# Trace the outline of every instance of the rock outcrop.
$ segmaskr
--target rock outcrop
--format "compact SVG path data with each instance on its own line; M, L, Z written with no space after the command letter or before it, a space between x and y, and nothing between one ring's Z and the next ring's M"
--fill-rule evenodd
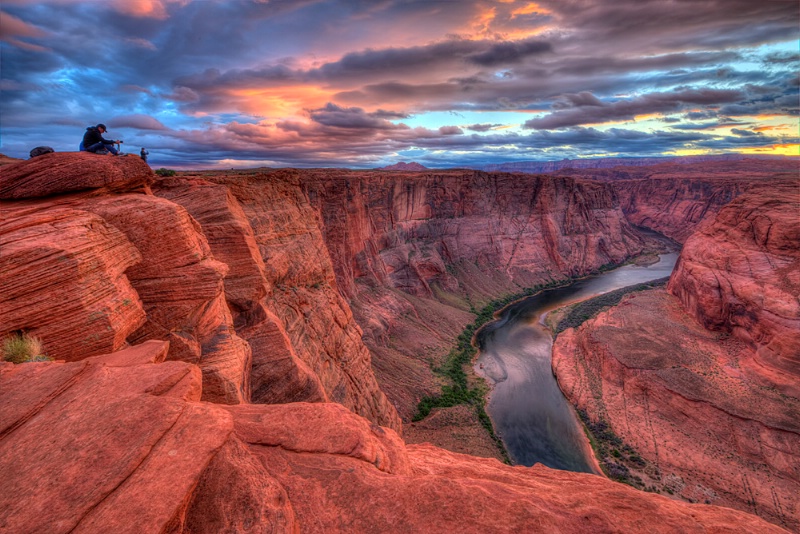
M377 385L370 366L370 355L345 300L339 295L332 267L314 216L296 180L250 181L237 188L241 202L228 186L201 180L159 184L160 198L149 192L153 174L141 159L66 153L50 154L4 168L1 181L21 175L46 184L33 192L15 188L33 197L4 201L4 219L0 226L0 311L0 335L20 329L41 337L49 357L75 361L150 339L170 341L168 359L198 364L203 372L203 400L229 404L253 402L336 401L379 424L401 430L399 416ZM70 180L80 184L105 184L74 193ZM41 163L53 158L55 178L49 176Z
M792 388L795 395L800 396L800 323L800 188L798 183L761 189L741 196L720 210L713 224L694 234L687 240L669 286L670 292L680 298L685 309L706 328L735 335L754 349L761 363L793 378L781 380Z
M48 153L35 158L10 165L3 166L0 175L0 199L16 199L40 197L46 197L50 195L89 190L124 191L149 185L153 179L153 174L149 167L138 157L121 156L117 157L103 156L87 152L76 153Z
M800 491L800 393L798 386L798 361L800 242L796 221L798 211L797 188L777 185L744 194L720 210L713 223L689 237L667 288L674 296L662 290L637 294L579 327L560 334L554 346L553 369L566 396L596 423L602 422L656 468L648 473L657 486L691 500L719 504L746 510L792 530L800 530L800 509L796 496Z
M121 231L94 214L76 209L56 208L45 210L17 209L4 202L3 217L0 221L0 333L24 330L45 340L47 350L51 356L66 360L73 360L113 351L125 346L127 337L145 322L146 318L141 299L124 272L141 261L141 255Z
M534 529L573 531L726 532L782 532L777 528L749 514L715 506L689 505L638 491L593 475L560 472L543 467L521 468L448 452L431 446L406 446L394 431L373 424L336 404L243 405L229 406L200 402L201 374L196 366L182 362L160 362L168 352L165 344L153 342L121 352L71 363L0 364L0 528L13 532L298 532L369 532L410 531L516 532Z
M378 168L377 170L407 171L424 171L428 168L416 162L399 162L388 166Z
M237 329L253 348L252 388L254 402L335 401L380 424L400 430L400 419L376 382L370 365L371 357L347 303L339 292L331 261L314 215L295 174L260 175L257 179L221 175L162 181L156 187L157 194L184 206L200 224L215 255L232 267L230 288L226 290L226 296L233 309Z

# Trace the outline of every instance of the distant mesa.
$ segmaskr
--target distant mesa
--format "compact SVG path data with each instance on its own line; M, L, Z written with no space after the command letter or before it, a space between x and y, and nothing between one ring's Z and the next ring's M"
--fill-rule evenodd
M782 156L743 154L720 154L717 155L677 156L661 157L624 157L565 159L558 161L521 161L482 165L473 168L489 172L547 173L570 169L608 169L622 166L631 167L651 166L665 163L680 164L695 164L709 162L737 162L742 160L751 159L782 161L789 158Z
M383 167L377 169L380 170L387 170L410 171L421 171L428 170L428 168L416 162L412 162L408 163L404 162L397 162L399 163Z

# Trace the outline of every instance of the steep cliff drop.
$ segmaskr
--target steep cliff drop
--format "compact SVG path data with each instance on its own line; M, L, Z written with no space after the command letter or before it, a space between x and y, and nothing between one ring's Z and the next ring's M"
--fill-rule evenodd
M649 291L632 296L578 328L560 334L554 347L553 369L565 394L578 408L585 410L592 425L607 428L622 440L615 444L618 459L624 443L650 464L645 474L654 488L694 501L720 504L746 510L792 530L800 529L800 508L796 497L800 492L800 394L798 390L798 333L800 329L800 236L796 222L800 207L797 184L775 184L741 196L720 210L711 224L689 237L666 291ZM617 458L603 458L611 468L619 467Z
M432 171L418 173L315 170L302 173L302 186L318 214L339 286L347 297L373 356L373 363L379 383L407 422L422 397L440 392L440 382L430 369L440 365L465 325L472 322L474 312L496 297L520 292L523 288L585 274L608 264L619 263L645 249L645 239L628 224L610 185L565 178L486 173L474 171ZM448 428L446 433L461 431L462 413L439 418ZM420 439L432 439L428 428ZM415 427L409 427L409 438L413 440Z
M370 367L370 357L347 305L337 292L332 267L313 215L296 182L277 180L239 188L242 204L227 187L201 181L158 185L163 198L152 195L153 173L139 158L106 158L87 153L53 153L4 167L0 176L0 193L5 217L0 224L0 318L0 333L24 330L41 338L51 357L72 361L111 351L149 339L169 340L168 359L197 363L203 371L203 400L231 404L253 402L336 401L381 425L401 430L399 417L376 383Z

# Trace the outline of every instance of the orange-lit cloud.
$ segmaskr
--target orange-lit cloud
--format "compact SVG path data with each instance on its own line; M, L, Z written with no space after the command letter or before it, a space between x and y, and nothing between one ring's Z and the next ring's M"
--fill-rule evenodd
M179 6L184 6L191 2L191 0L115 0L113 4L116 10L123 14L140 18L149 18L163 20L169 17L167 9L167 5L172 4L176 4Z
M298 85L294 86L284 86L277 88L233 90L230 95L240 102L241 111L259 116L276 118L293 116L301 114L304 109L321 107L332 99L332 92L313 85Z
M540 14L544 15L553 13L549 9L545 8L534 2L530 2L523 6L513 10L511 13L511 17L512 19L522 15Z
M39 52L45 52L50 50L50 49L21 40L21 39L43 37L48 34L37 27L27 23L20 19L7 13L0 11L0 40L22 49Z
M790 125L786 124L781 124L777 125L766 125L752 128L752 130L757 132L768 131L785 131L790 130Z
M750 147L739 150L739 152L746 154L765 154L789 156L800 156L800 144L775 144L767 147Z

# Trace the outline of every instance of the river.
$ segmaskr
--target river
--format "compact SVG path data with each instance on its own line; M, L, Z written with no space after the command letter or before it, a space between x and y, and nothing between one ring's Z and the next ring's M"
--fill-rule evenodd
M486 325L478 334L479 356L475 364L475 371L493 384L487 411L514 464L530 466L538 462L553 468L582 472L598 473L588 443L574 409L561 392L551 370L552 340L550 332L540 321L547 312L569 304L624 287L669 276L678 257L678 253L660 254L658 263L648 266L627 265L607 272L579 280L565 287L549 290L513 303L502 310L496 321Z

